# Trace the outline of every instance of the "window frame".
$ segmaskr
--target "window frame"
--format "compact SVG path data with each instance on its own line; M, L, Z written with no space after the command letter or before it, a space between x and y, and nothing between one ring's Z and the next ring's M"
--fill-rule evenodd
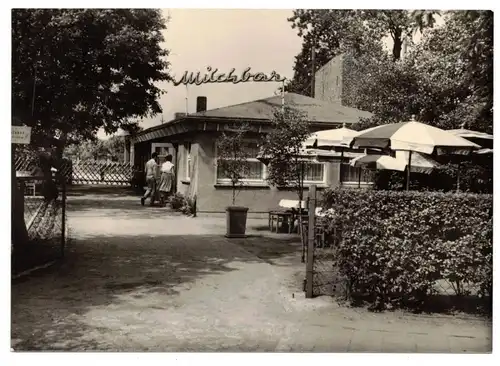
M341 176L340 179L341 177L341 184L348 184L346 185L353 184L359 184L357 183L366 184L372 184L373 182L373 180L367 181L368 180L364 180L364 174L361 174L361 182L357 177L356 180L346 180L342 179L345 177ZM348 168L359 169L363 169L360 167L356 168L349 165L351 164L347 163L342 163L342 162L339 164L346 166L350 167ZM344 171L344 169L341 170Z
M310 162L307 164L314 165L319 165L321 166L322 174L322 179L320 180L306 180L305 176L304 178L303 185L310 185L319 184L319 185L328 183L327 182L327 174L326 163L324 162Z
M246 160L250 162L257 162L261 164L261 174L262 178L258 179L244 178L239 181L245 184L249 184L247 185L256 184L260 185L263 184L267 184L267 176L268 178L267 170L267 166L255 157L256 158L247 158ZM214 148L215 154L214 158L215 176L215 184L230 185L232 184L231 179L227 178L219 178L218 173L218 155L217 146L215 143ZM243 142L248 143L256 143L256 141L252 139L244 139ZM230 158L225 160L231 160Z

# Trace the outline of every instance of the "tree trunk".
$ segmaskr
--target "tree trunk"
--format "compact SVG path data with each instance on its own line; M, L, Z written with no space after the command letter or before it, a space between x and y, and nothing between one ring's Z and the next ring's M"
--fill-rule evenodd
M14 163L15 155L15 148L12 147L11 177L11 233L12 247L15 249L28 245L28 234L25 221L24 220L24 194L18 186L16 176L16 172Z
M394 30L393 39L394 43L393 48L393 60L396 61L400 59L401 55L402 46L403 42L402 37L402 29L398 28Z

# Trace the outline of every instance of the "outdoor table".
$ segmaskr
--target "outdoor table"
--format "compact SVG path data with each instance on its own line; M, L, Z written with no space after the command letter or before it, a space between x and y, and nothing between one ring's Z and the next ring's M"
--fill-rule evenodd
M293 226L293 213L289 211L270 211L269 214L269 228L272 233L276 227L276 232L277 234L279 232L279 228L282 227L285 222L287 222L288 226L288 231L290 234ZM274 224L276 221L276 226Z

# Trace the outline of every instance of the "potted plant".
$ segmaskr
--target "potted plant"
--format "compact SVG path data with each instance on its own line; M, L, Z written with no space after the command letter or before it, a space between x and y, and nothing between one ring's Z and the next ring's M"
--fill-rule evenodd
M236 194L243 184L242 179L248 175L250 168L248 160L249 154L247 150L243 148L244 144L244 137L248 129L244 125L237 129L225 131L216 141L217 151L217 168L220 174L230 182L232 191L232 204L226 208L226 218L227 222L226 229L226 237L231 238L240 238L245 237L248 207L236 206Z
M281 108L276 108L271 123L272 128L266 136L262 147L261 154L266 157L267 162L268 174L267 181L274 186L293 189L296 193L299 200L298 215L298 229L302 243L302 262L305 262L305 250L306 246L302 231L302 202L304 199L304 178L308 163L301 158L304 142L310 134L307 122L307 118L304 114L292 107L288 106Z

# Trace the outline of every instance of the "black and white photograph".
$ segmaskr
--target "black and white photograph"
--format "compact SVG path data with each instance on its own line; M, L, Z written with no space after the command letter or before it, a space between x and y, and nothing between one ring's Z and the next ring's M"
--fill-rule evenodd
M334 9L298 7L258 9L203 8L150 8L138 2L134 7L87 7L83 1L76 7L10 8L10 64L3 67L10 72L11 123L10 162L10 232L9 314L10 355L44 352L79 352L411 354L493 354L493 59L494 9L441 9L385 8Z

